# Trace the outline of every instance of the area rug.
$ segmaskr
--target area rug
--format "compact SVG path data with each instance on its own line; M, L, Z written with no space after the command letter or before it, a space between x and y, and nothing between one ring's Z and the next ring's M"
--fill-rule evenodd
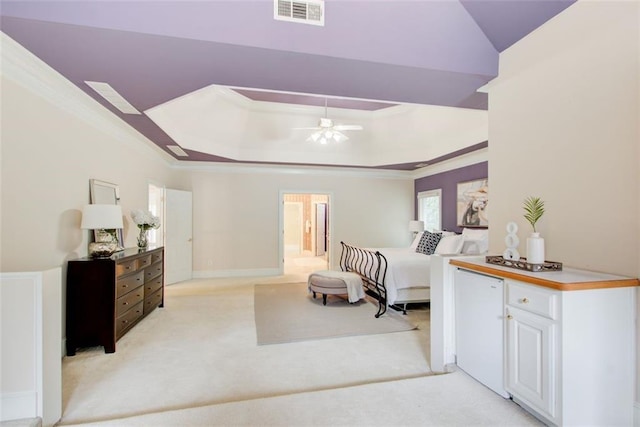
M327 299L327 306L323 305L321 294L315 300L308 291L306 283L289 283L283 284L254 285L254 301L255 319L258 345L273 344L360 335L379 334L415 330L416 326L407 321L402 314L390 310L378 319L373 316L377 313L377 302L368 298L352 305L347 302L346 296L342 297L330 295Z

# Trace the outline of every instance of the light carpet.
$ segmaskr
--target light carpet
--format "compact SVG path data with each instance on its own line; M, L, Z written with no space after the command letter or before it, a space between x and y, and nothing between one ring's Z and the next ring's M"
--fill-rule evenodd
M59 425L96 425L114 427L145 426L330 426L391 426L436 425L442 426L497 425L509 426L540 425L514 403L500 397L461 372L445 375L429 375L429 309L418 307L408 312L407 319L420 327L413 331L298 342L289 344L257 346L254 324L254 287L256 283L302 282L306 278L297 275L262 278L226 278L193 280L169 286L165 290L165 307L156 310L117 342L117 353L105 354L102 347L86 349L63 359L63 417Z
M257 340L258 345L273 344L362 335L368 335L407 331L416 329L415 325L407 321L403 315L391 310L378 318L373 317L377 312L377 302L366 299L350 305L346 297L328 296L327 305L323 305L322 296L318 294L315 300L308 291L306 283L289 283L283 284L254 285L254 305Z
M462 371L447 374L370 384L344 388L273 397L257 400L235 402L149 414L117 420L89 424L93 426L126 427L139 426L169 427L188 426L315 426L319 427L338 426L369 427L377 426L392 427L427 426L502 426L506 427L543 426L540 422L511 401L502 398L472 379Z

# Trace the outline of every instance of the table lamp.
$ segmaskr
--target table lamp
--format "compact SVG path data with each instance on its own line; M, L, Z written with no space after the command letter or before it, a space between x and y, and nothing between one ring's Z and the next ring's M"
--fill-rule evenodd
M409 220L409 231L413 232L414 237L418 232L420 232L424 231L424 221L415 220L411 220L410 222Z
M89 244L88 251L90 256L96 258L108 258L117 250L119 245L116 236L116 229L123 228L122 211L120 205L98 204L92 204L83 206L81 228L96 230L95 237L96 241Z

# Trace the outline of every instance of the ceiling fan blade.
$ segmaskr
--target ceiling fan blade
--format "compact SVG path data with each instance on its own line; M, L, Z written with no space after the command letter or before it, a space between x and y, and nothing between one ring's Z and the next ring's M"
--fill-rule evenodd
M323 128L317 127L294 127L293 130L319 130Z
M363 126L359 125L337 125L333 127L334 129L339 131L350 130L362 130L364 129Z

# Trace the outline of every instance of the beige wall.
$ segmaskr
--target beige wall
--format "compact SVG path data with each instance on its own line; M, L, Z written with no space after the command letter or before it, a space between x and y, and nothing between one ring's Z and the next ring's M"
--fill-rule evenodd
M520 227L521 254L525 252L524 242L531 229L522 217L522 200L531 195L545 199L547 211L538 226L546 241L547 259L561 261L570 266L638 277L640 272L640 134L638 123L640 117L639 88L639 4L635 2L592 2L580 1L500 55L500 75L489 87L489 176L491 184L492 223L490 231L491 252L500 253L504 250L505 225L510 221L516 221Z
M339 240L370 247L408 246L411 240L407 227L413 213L413 178L384 177L384 173L367 174L362 172L356 174L337 171L329 173L325 170L310 169L293 173L287 169L266 171L225 168L221 170L210 170L190 172L194 204L194 274L202 276L216 275L229 270L252 271L267 271L279 268L279 226L280 192L327 193L331 195L330 206L333 257L339 256Z
M172 186L181 186L179 174L171 170L162 158L137 137L137 144L121 140L63 108L56 105L2 75L1 176L1 194L2 204L0 250L1 271L23 271L42 270L62 265L66 260L86 255L90 232L79 228L82 206L89 203L89 179L94 178L118 184L125 221L124 233L127 246L135 246L137 232L128 214L133 209L147 207L147 187L150 180ZM73 92L61 92L67 95L60 102L71 103Z

